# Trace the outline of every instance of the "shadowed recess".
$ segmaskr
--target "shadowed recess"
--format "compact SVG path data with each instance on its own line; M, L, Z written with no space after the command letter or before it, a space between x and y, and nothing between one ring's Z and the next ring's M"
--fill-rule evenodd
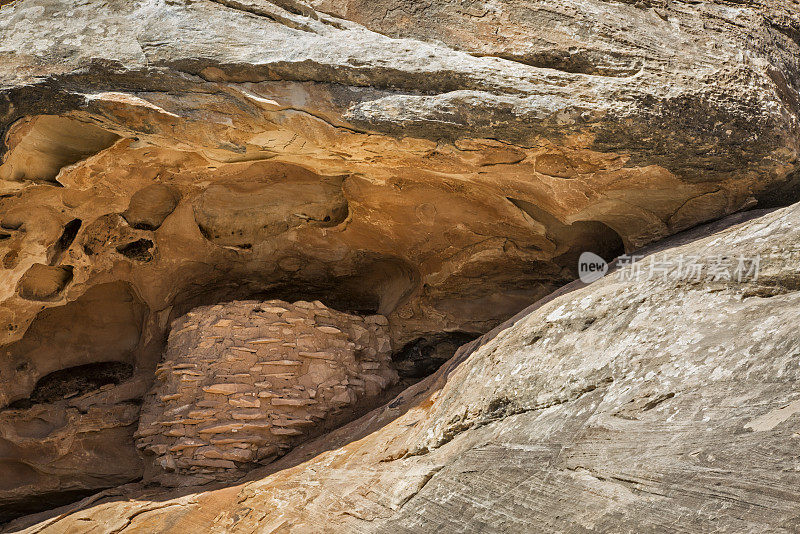
M71 303L42 311L31 324L21 340L4 347L6 357L0 364L0 375L7 385L0 397L0 407L18 399L29 398L40 379L54 372L87 364L110 361L132 363L134 359L134 353L139 343L146 307L133 293L129 285L123 281L93 286L80 297Z
M56 177L62 168L75 163L109 147L118 140L119 136L91 124L64 117L49 115L41 115L22 119L13 124L6 136L7 153L0 168L0 179L14 181L56 182Z
M34 404L47 403L78 396L95 390L105 385L112 384L117 384L131 377L133 373L133 365L123 362L96 362L59 370L42 377L36 384L29 399L20 399L9 404L8 409L25 409Z
M76 218L70 221L65 225L62 233L59 238L48 251L48 261L49 265L57 265L59 262L64 252L67 251L75 239L79 230L80 230L82 223L81 219Z

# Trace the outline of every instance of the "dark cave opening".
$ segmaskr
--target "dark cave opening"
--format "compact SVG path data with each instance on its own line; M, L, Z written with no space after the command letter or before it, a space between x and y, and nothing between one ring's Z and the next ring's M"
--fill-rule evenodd
M545 225L547 229L547 238L555 244L557 254L554 258L553 262L570 270L573 278L577 278L578 259L583 252L592 252L609 262L625 252L625 245L619 233L608 225L600 221L592 220L581 220L566 224L547 211L532 203L524 200L508 197L506 198L528 217Z
M48 265L57 265L61 258L63 253L67 251L74 241L82 225L82 220L77 218L68 222L64 227L61 235L58 239L52 246L48 252Z
M153 258L153 254L151 250L154 246L153 240L144 239L144 238L116 247L116 251L126 257L133 260L143 262L150 262Z
M50 373L38 380L29 398L15 400L8 405L8 409L26 409L35 404L49 403L82 395L96 390L106 385L116 385L132 377L133 373L133 365L123 362L113 361L109 362L96 362L63 369Z
M793 204L800 200L800 169L788 174L782 182L756 195L757 203L755 207L758 209L775 208L785 207Z
M0 502L0 526L15 519L44 511L53 509L73 503L92 495L98 493L101 489L84 490L79 489L73 490L41 493L35 496L31 496L25 499L25 501L14 504L13 508L4 508ZM0 471L6 466L0 465Z
M457 331L420 337L407 343L393 354L392 360L401 378L407 380L415 382L433 374L439 367L453 356L458 348L480 336L480 333L473 333Z
M571 232L570 239L571 245L568 251L553 259L555 263L568 268L576 279L578 275L578 259L583 252L593 252L609 263L619 256L625 253L624 242L617 232L604 223L597 221L577 221L568 227Z

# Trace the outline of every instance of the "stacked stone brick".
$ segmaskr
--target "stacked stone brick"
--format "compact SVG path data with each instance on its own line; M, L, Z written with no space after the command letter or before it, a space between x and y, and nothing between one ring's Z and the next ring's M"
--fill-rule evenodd
M155 460L147 477L169 482L194 483L239 476L254 464L269 462L283 454L330 419L345 416L361 403L368 402L398 380L391 364L391 349L384 316L376 315L363 318L329 309L321 303L300 301L293 303L273 300L264 302L242 301L199 308L174 321L163 361L156 371L156 380L144 403L136 436L139 449Z

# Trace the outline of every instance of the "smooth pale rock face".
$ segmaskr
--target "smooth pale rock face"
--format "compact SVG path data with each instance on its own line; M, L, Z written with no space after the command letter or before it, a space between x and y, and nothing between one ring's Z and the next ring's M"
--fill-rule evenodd
M258 464L267 464L284 454L300 441L318 434L375 406L382 392L397 382L398 376L391 364L391 347L382 316L363 318L329 309L321 303L270 301L241 301L194 309L173 324L165 355L156 372L156 381L142 408L135 444L154 465L146 471L145 479L168 485L188 485L238 478Z
M739 216L679 237L643 253L640 277L631 267L616 270L589 286L576 282L535 305L480 340L465 346L436 374L399 395L394 401L350 424L294 451L242 485L188 496L145 490L122 491L100 502L64 510L56 519L31 527L28 532L64 532L73 529L110 530L124 524L130 532L171 531L203 521L209 531L246 532L269 529L285 532L529 532L532 526L544 532L665 532L680 524L683 531L796 532L800 479L795 455L800 411L797 388L800 348L795 325L800 302L797 290L800 277L800 204L756 217ZM702 265L698 275L687 275L679 258ZM665 274L647 275L650 263L672 265ZM758 276L750 266L758 258Z
M402 376L420 377L432 372L457 344L489 330L577 276L579 254L590 251L607 260L703 222L749 208L787 204L799 198L800 10L797 0L766 0L758 3L573 0L500 2L317 0L110 0L99 5L81 0L0 1L0 410L43 410L57 421L65 407L41 392L52 379L82 384L75 398L94 395L107 363L131 365L132 376L114 376L105 403L111 406L99 440L123 457L113 475L85 477L98 461L65 431L57 446L62 462L37 464L13 447L9 456L20 481L6 502L27 502L112 486L142 476L124 404L140 403L164 354L172 322L192 309L237 300L321 301L334 310L381 316ZM229 469L241 459L217 458L207 449L208 469ZM49 477L31 476L24 464ZM11 429L2 438L17 444ZM316 350L303 357L324 360Z

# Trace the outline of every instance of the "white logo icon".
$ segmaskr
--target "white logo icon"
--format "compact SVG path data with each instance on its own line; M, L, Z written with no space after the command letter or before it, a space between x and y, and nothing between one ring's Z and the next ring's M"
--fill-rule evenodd
M606 261L598 255L591 252L583 252L580 256L578 262L578 271L580 280L584 283L589 284L603 277L608 272L608 265Z

